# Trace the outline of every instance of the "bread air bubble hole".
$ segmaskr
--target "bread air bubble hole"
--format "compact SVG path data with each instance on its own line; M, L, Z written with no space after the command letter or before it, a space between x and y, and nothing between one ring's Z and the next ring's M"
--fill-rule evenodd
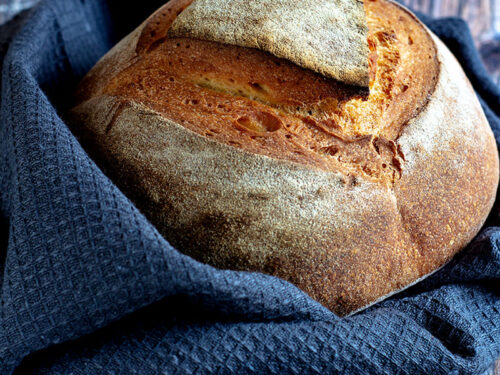
M338 147L334 146L327 146L319 149L319 153L325 155L331 156L335 156L337 155L339 151Z
M239 117L236 121L237 126L259 133L272 132L276 131L282 127L282 123L280 119L274 115L270 113L266 112L258 112L251 115L246 115Z
M249 85L255 90L259 92L267 92L266 90L260 83L256 82L249 82Z
M389 43L397 39L395 34L393 33L395 32L380 31L376 33L375 32L375 36L381 45L386 47L389 46Z
M249 118L251 117L245 116L241 116L243 117L239 117L236 122L240 125L241 125L246 128L249 128L253 126L253 121Z

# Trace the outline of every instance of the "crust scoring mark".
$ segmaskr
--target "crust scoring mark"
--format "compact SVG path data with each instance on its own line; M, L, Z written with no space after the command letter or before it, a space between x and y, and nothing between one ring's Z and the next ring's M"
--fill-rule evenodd
M259 110L251 114L235 114L232 124L239 132L238 139L221 139L225 130L214 127L203 130L202 134L215 140L224 142L234 147L245 148L245 144L253 144L251 152L267 154L270 140L280 136L289 147L292 160L301 163L307 155L314 159L311 163L322 169L336 169L339 165L348 174L364 176L370 180L382 182L392 186L401 176L406 158L397 142L402 129L408 121L400 125L396 134L385 134L379 124L372 125L373 119L383 124L387 103L410 87L404 82L397 85L392 80L391 72L400 64L401 56L395 44L399 43L395 30L372 31L369 43L373 58L378 61L371 63L373 78L371 100L351 94L347 98L333 101L329 98L321 98L315 103L277 103L273 97L273 88L257 79L249 79L243 82L230 78L204 74L181 78L183 82L187 80L201 90L200 97L195 96L181 105L190 106L185 110L206 111L213 105L203 92L212 92L220 97L232 97L235 102L242 102L242 98L262 104ZM137 52L144 55L158 53L169 40L167 36L169 26L175 18L192 0L182 0L154 15L144 28L137 44ZM143 94L150 97L141 101L134 93L129 96L161 113L161 105L151 106L155 94L151 93L152 82ZM225 104L216 104L216 110L226 117L233 109L225 108ZM370 100L378 103L377 115L371 113L368 104ZM172 119L185 126L191 125L190 120ZM178 48L189 48L189 38L184 46L178 42ZM283 116L294 117L296 123L291 123ZM414 118L423 105L410 115ZM274 63L278 67L283 63L275 59ZM166 111L162 115L168 116L172 115ZM351 119L356 119L356 123L351 125ZM271 157L284 157L271 154Z

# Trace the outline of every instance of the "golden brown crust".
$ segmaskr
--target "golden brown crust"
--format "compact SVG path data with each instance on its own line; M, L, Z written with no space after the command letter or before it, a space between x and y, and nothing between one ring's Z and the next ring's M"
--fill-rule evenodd
M407 230L426 262L422 264L422 275L431 272L435 264L442 263L464 247L479 230L487 216L493 204L498 181L498 154L494 138L472 88L456 60L441 42L435 37L436 43L442 52L440 60L442 68L440 80L428 104L422 113L404 129L398 140L403 153L407 155L406 166L410 173L405 173L394 187L394 192L398 202L398 209Z
M384 45L372 46L372 57L377 60L378 79L390 77L391 89L386 93L386 83L376 88L377 76L373 74L371 99L365 100L343 86L259 51L247 50L245 54L249 64L261 59L263 67L257 71L267 77L269 100L257 100L200 86L198 94L229 105L230 111L218 115L199 105L178 103L191 96L182 94L180 99L168 94L173 88L158 70L166 71L185 81L174 89L193 94L191 78L198 71L178 64L168 69L168 52L180 39L164 39L170 23L189 1L172 1L112 50L84 79L78 93L80 103L70 114L74 131L105 171L178 249L217 267L266 272L289 280L338 314L345 315L408 285L444 264L477 233L492 205L498 181L498 157L493 137L473 91L458 64L447 49L410 14L391 3L380 1L366 3L371 35ZM322 143L308 134L306 125L293 130L279 125L299 116L286 101L299 97L304 108L321 95L328 95L351 107L351 111L332 117L343 126L326 128L322 136L329 142L337 141L338 150L327 156L310 150L293 159L294 147L285 135L292 134L308 146ZM260 118L271 128L265 139L276 141L253 148L248 127L259 126L248 122L227 130L224 119L239 110L235 102L251 114L269 111L271 117ZM305 77L292 97L280 95L279 84L273 82L265 63L273 64L277 61L285 68L279 74ZM380 172L385 161L399 171L396 179L357 168L368 165ZM248 82L243 63L229 63L235 82ZM228 56L241 48L191 40ZM374 109L375 124L363 120L367 106ZM196 59L196 54L184 50L177 57ZM214 76L217 84L224 80L224 72L219 69ZM207 137L206 130L221 125L220 132ZM318 112L308 116L318 123L322 113ZM301 92L302 87L314 87L313 91ZM199 64L202 71L211 60ZM130 86L143 82L141 90ZM356 121L348 124L349 112ZM154 74L147 74L148 69L156 69ZM240 141L236 148L230 141Z
M157 24L158 16L148 22L140 37L141 54L125 69L100 88L99 93L140 102L169 118L202 135L250 152L306 164L327 170L339 170L392 184L400 175L403 161L397 151L394 141L403 125L422 108L435 85L438 69L434 45L430 37L421 26L412 21L411 15L399 12L390 12L391 8L371 1L367 5L368 22L370 26L369 43L377 59L368 99L359 94L359 90L301 68L286 60L275 58L264 51L183 38L164 38L165 30L152 33L150 24ZM167 8L161 24L177 14ZM159 40L150 39L154 34Z

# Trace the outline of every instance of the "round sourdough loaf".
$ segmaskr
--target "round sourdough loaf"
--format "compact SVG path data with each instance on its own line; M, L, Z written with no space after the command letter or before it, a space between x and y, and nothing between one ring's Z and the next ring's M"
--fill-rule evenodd
M171 0L105 55L81 82L76 92L77 104L68 114L68 123L97 163L178 250L215 267L263 272L288 280L339 315L350 314L406 287L444 265L476 235L492 207L497 187L499 166L495 140L471 86L460 67L446 47L407 10L387 0L365 1L367 29L357 25L358 34L345 36L339 49L365 34L368 49L353 46L361 62L349 67L346 81L335 65L328 74L317 60L300 54L301 35L290 55L278 54L280 39L271 37L257 49L245 45L254 31L243 32L238 42L224 43L224 31L205 41L182 25L196 25L196 12L187 15L185 22L173 27L191 0ZM369 95L366 89L366 73L369 77ZM363 57L368 61L363 72Z

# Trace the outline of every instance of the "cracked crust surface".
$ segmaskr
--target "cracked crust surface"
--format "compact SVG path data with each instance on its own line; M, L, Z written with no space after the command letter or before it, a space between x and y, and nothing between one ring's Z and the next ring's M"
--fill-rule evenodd
M476 234L492 206L498 179L498 157L493 137L474 93L455 59L441 42L431 35L411 14L395 4L380 0L365 3L369 32L371 78L368 98L352 88L262 51L194 39L167 37L170 24L190 2L181 0L168 3L105 56L83 80L77 93L79 105L69 114L73 129L96 161L177 249L216 267L266 272L290 281L341 316L347 314L408 285L444 264Z

